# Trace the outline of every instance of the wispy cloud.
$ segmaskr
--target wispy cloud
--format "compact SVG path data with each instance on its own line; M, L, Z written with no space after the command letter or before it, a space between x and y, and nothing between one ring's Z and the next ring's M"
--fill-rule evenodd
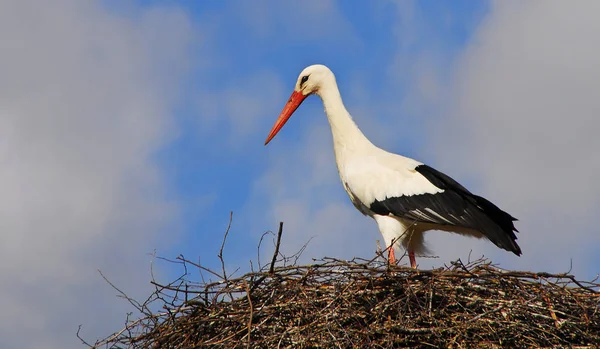
M176 91L171 89L184 71L171 67L171 63L184 53L190 39L190 24L183 13L165 8L139 13L135 20L111 14L96 2L57 1L42 11L33 1L4 1L0 15L0 76L0 160L2 167L0 174L2 243L0 247L0 276L4 281L0 289L0 306L4 310L0 322L0 346L4 348L60 348L77 346L75 332L79 324L85 324L83 334L93 338L112 331L123 319L122 305L96 273L100 268L114 281L133 295L147 291L149 251L154 248L158 231L170 225L179 210L165 198L162 176L152 160L153 152L175 134L170 112Z

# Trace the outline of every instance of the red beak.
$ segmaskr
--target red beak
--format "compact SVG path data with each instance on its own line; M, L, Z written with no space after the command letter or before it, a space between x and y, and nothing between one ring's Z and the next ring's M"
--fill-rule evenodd
M304 100L307 96L306 96L299 92L293 91L291 95L271 130L265 142L265 146L270 142L281 129L291 116Z

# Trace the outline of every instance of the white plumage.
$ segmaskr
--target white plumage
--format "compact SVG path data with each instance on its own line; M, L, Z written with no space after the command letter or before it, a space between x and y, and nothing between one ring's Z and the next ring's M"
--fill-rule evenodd
M479 238L486 237L498 246L519 255L521 251L515 240L514 218L485 199L473 194L451 178L418 161L380 149L371 143L360 131L343 104L334 75L328 67L321 65L312 65L303 70L298 78L294 91L272 129L265 143L269 143L305 98L312 94L320 95L331 127L336 163L342 184L356 208L376 221L389 249L391 263L395 261L393 241L396 246L401 245L408 251L412 268L416 267L415 254L426 253L423 232L433 229L447 231Z

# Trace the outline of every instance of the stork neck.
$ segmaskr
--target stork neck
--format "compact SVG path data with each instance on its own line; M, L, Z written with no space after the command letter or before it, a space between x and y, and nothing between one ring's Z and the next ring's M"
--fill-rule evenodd
M344 106L338 87L334 85L328 88L321 88L320 95L324 105L326 114L331 127L336 155L341 148L348 150L355 150L373 145L364 135L353 120L351 116Z

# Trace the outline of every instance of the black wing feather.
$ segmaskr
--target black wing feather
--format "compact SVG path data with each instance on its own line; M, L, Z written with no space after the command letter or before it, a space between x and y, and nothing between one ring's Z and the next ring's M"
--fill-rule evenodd
M419 165L414 169L437 187L445 191L441 193L394 197L380 201L376 200L368 207L377 214L384 215L392 215L417 222L444 225L450 225L472 229L480 232L499 247L521 256L521 250L516 242L517 238L515 234L517 230L514 225L515 218L486 199L473 194L464 187L450 177L426 165Z

